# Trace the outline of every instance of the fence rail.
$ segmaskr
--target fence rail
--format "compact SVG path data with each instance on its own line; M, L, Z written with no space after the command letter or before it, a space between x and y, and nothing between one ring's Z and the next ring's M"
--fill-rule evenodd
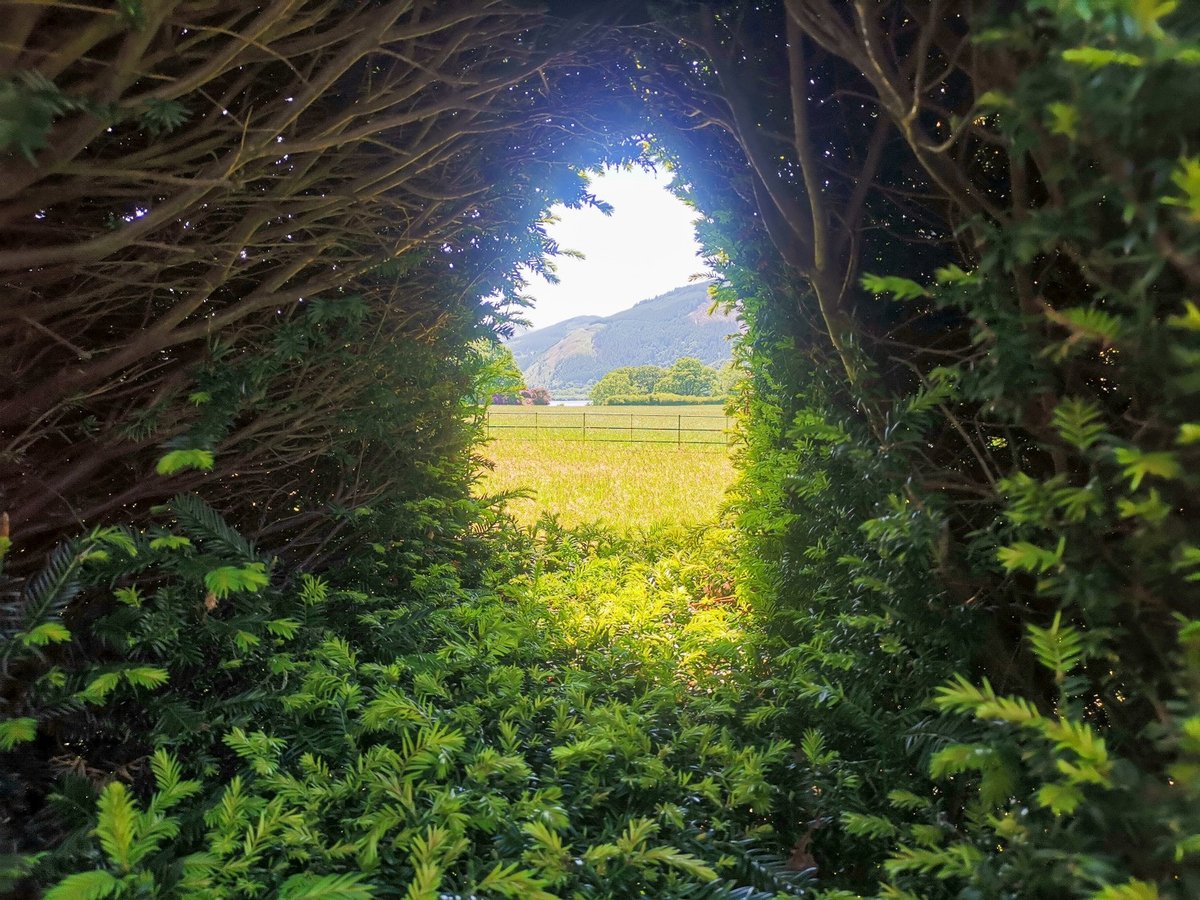
M729 446L733 440L729 417L723 415L572 412L516 412L494 413L489 410L486 423L488 436L516 439L630 443L652 443L680 446L690 445Z

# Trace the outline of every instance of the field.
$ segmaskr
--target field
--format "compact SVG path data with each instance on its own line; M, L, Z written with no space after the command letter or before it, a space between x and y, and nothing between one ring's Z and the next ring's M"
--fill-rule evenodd
M485 473L480 489L487 494L524 489L532 492L531 498L510 500L509 509L522 524L532 524L543 513L555 515L564 526L599 522L610 528L625 531L668 525L690 526L714 522L735 470L723 444L711 448L664 446L641 443L614 443L561 440L525 440L495 437L483 451L494 467Z
M488 410L489 432L494 438L594 442L633 443L641 442L667 444L678 446L706 446L712 449L724 448L729 442L731 421L720 404L684 406L535 407L523 406L493 406Z

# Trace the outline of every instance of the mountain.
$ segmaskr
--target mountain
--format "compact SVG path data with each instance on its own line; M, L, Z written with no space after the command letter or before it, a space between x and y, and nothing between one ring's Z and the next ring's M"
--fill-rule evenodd
M731 358L731 343L725 338L739 330L735 317L718 312L709 317L708 282L688 285L640 302L630 308L607 317L580 316L515 336L507 343L529 386L545 386L555 393L585 393L606 373L620 366L657 365L665 367L682 357L696 357L708 365L719 366Z

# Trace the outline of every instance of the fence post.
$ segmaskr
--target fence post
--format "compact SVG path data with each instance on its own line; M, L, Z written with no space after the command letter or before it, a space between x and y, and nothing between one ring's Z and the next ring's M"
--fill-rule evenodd
M582 442L587 442L587 429L586 418L587 414L585 410L582 414L583 418L583 437Z
M632 444L634 441L634 430L633 428L634 414L630 413L629 415L630 421L629 425L630 443Z

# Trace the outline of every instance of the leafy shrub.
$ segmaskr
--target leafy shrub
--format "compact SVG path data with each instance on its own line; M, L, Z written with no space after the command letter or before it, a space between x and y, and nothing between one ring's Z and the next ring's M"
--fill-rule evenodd
M1196 87L1197 17L1181 5L1031 3L962 17L951 45L932 38L933 24L887 4L860 18L818 1L709 28L714 65L697 76L732 100L738 146L752 162L779 158L824 190L803 197L793 181L756 170L758 205L714 148L704 162L730 182L708 185L692 171L680 190L707 213L702 236L726 278L719 297L749 324L736 357L753 380L734 400L745 421L744 478L737 494L744 580L769 620L780 727L789 737L818 726L803 773L812 788L796 796L799 820L812 822L811 852L832 887L892 897L987 896L1132 898L1185 897L1198 892L1197 716L1195 455L1197 220L1193 215ZM913 189L941 197L920 226L890 204ZM859 209L846 160L879 164ZM879 64L880 52L941 80ZM822 247L804 243L809 228L828 227ZM971 47L977 61L959 63L951 46ZM793 53L770 43L787 25ZM776 73L791 65L792 98ZM830 246L850 254L813 263ZM882 152L867 156L874 130Z
M232 517L237 527L301 565L338 557L343 511L400 504L420 495L466 490L472 429L460 401L490 397L489 376L503 376L479 349L509 332L529 272L548 273L554 246L539 223L554 202L603 207L567 167L609 158L618 163L640 154L632 140L584 146L554 123L559 106L582 119L595 100L578 83L575 66L525 42L541 14L467 2L460 14L433 17L400 0L339 10L279 6L266 11L227 0L162 17L131 0L111 9L68 4L34 9L18 29L0 80L0 160L7 188L0 202L0 271L12 294L1 323L7 389L0 399L0 478L18 546L10 565L32 567L82 522L136 522L178 492L196 492ZM474 97L443 102L440 92L469 68L478 79ZM156 468L160 458L181 451L212 454L211 465ZM514 134L539 147L534 157L512 152ZM562 72L563 90L528 94L524 84L539 89ZM363 33L379 38L370 49L354 44ZM423 163L398 165L399 154Z
M611 406L664 405L709 405L720 406L726 402L726 398L709 396L691 396L656 392L647 394L617 394L607 397L603 403L594 405Z
M702 398L697 402L721 402L725 398L716 396L721 382L721 373L696 359L686 357L678 360L666 369L655 366L621 367L605 374L592 389L589 396L593 405L629 405L630 400L615 404L613 398L624 398L632 396L665 396ZM638 402L665 402L659 400Z
M685 357L677 360L663 372L662 376L655 382L652 392L660 394L672 394L698 396L712 396L716 392L720 379L716 370L703 364L700 360L690 357Z
M689 549L672 549L676 535L638 546L597 532L567 533L547 524L537 536L492 545L492 567L482 583L468 585L460 535L447 530L443 543L385 548L343 584L278 569L197 499L184 497L173 502L173 528L155 533L99 531L60 553L53 568L27 585L23 630L7 636L8 660L24 668L21 728L8 727L7 786L45 784L67 748L71 758L50 807L25 825L68 828L33 867L49 898L158 894L211 897L269 892L281 896L372 896L386 885L406 885L408 898L463 894L546 898L573 894L760 897L804 882L804 876L746 842L770 845L776 780L792 758L788 741L750 741L744 715L753 708L745 614L721 592L729 559L718 532ZM412 517L445 526L451 519L413 509Z

